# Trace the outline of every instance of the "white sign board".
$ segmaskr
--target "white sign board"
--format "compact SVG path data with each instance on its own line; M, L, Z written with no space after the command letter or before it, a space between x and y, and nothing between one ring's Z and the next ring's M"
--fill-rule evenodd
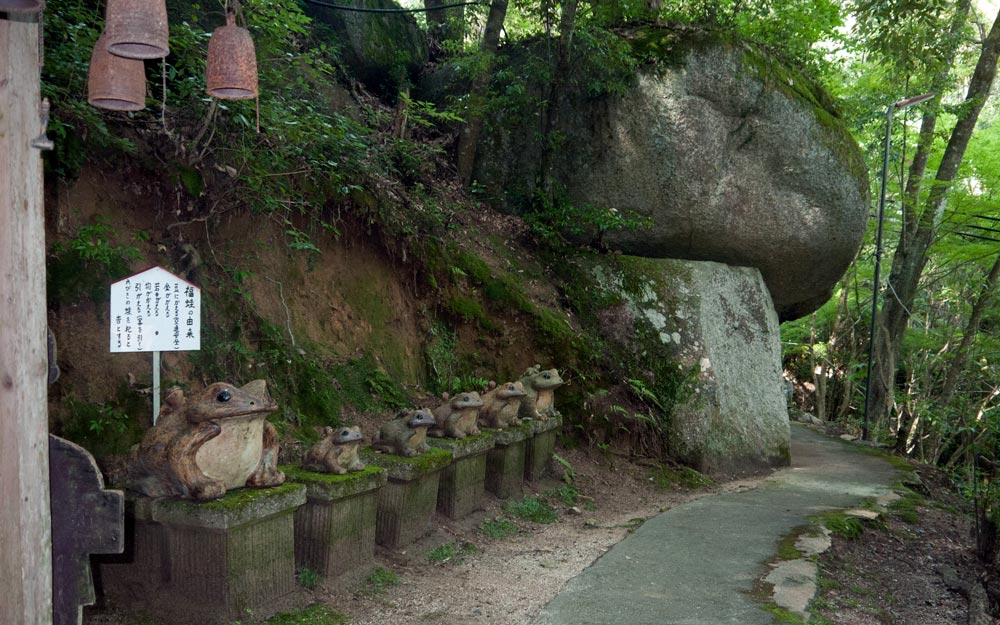
M111 284L110 307L110 352L146 352L200 350L200 288L158 266Z

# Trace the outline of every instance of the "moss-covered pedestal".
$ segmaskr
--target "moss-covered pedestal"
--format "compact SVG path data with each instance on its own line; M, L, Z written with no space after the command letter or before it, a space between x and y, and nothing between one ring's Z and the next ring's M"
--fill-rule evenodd
M495 439L495 447L487 453L486 489L502 499L521 494L525 469L526 442L532 435L532 423L528 422L518 426L499 430L483 430L494 435Z
M451 463L451 451L439 448L432 448L427 452L411 457L377 453L367 448L362 450L361 458L364 462L385 468L388 478L386 485L379 491L377 507L376 542L385 547L394 549L407 545L428 533L436 506L441 471Z
M547 420L536 420L531 422L533 436L526 442L526 451L524 476L526 480L535 481L540 480L547 468L549 461L553 457L557 435L562 425L561 415L550 416Z
M103 590L111 603L124 608L139 608L156 612L158 619L168 623L229 623L251 612L257 617L267 616L276 599L295 590L294 511L306 502L306 487L298 484L285 484L271 489L242 489L230 491L221 500L206 502L172 499L131 498L126 508L127 516L126 555L116 562L100 565Z
M295 562L297 567L309 569L330 580L349 572L364 573L374 562L377 499L379 490L386 484L387 473L377 466L368 466L364 470L342 475L313 472L291 467L281 467L291 482L305 485L307 489L307 503L295 512Z
M479 508L485 489L487 454L495 446L495 436L491 431L459 440L446 438L430 440L431 446L451 451L453 462L442 470L437 499L437 511L452 519L459 519Z

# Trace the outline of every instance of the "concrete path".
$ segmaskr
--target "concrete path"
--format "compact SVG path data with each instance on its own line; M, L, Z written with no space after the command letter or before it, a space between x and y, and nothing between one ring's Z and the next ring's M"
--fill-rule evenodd
M569 583L542 611L534 625L771 625L773 617L748 596L756 580L768 572L765 563L776 555L779 541L797 527L809 524L808 518L835 509L854 507L864 498L885 495L898 474L890 464L839 441L792 424L792 467L779 471L752 490L706 497L674 508L651 519Z

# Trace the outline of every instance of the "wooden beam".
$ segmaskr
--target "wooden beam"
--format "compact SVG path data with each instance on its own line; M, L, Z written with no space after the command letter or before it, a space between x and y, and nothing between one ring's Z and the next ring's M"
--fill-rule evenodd
M39 42L40 25L38 15L0 14L0 624L47 625L52 624L51 555L47 422L46 316L42 163L39 151L31 146L32 139L43 133L40 120Z

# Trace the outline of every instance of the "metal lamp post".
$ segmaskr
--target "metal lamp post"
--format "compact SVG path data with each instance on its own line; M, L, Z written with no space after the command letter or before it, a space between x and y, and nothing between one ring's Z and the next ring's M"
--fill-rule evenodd
M886 112L886 124L880 195L877 210L877 224L875 265L873 287L870 339L868 354L864 417L862 439L870 441L869 425L872 373L876 335L876 321L880 288L880 270L883 241L883 232L884 212L891 137L891 129L893 114L895 110L926 101L934 97L935 93L927 93L922 95L900 100L888 106Z

